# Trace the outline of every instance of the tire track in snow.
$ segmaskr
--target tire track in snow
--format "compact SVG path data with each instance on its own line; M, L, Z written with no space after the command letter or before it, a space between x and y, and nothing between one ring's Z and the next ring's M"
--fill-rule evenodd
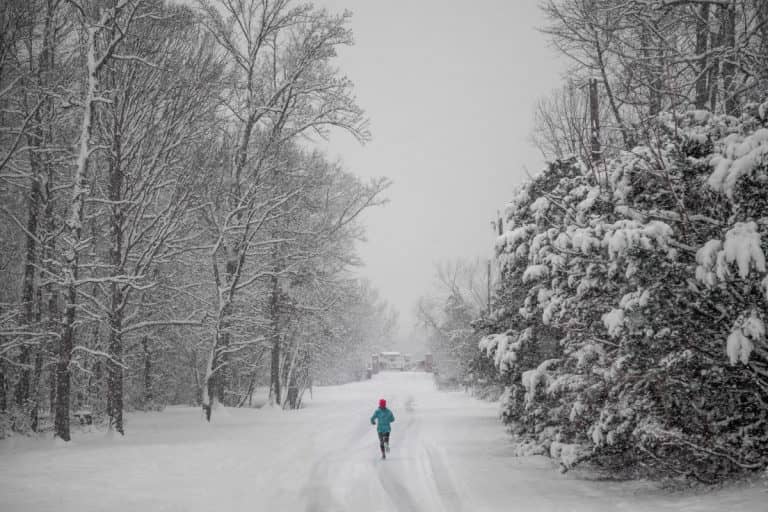
M310 477L311 481L317 480L317 483L306 485L303 492L307 499L307 505L305 509L306 512L326 512L343 510L341 506L336 500L332 493L327 481L328 468L326 467L324 471L318 470L313 470Z
M305 512L319 512L340 511L345 509L332 493L331 477L331 463L339 460L333 456L344 455L349 450L350 446L338 445L330 447L323 451L319 458L315 461L309 474L309 478L301 492L307 501ZM367 424L360 422L356 428L352 430L347 438L354 440L354 445L358 444L370 430ZM334 434L332 439L338 439L339 434Z
M421 510L407 488L399 481L399 475L395 473L391 465L382 464L378 472L379 480L391 501L395 504L395 509L399 512L418 512Z
M450 471L439 452L433 446L426 446L427 460L430 467L436 489L445 510L449 512L463 512L463 508L462 501L451 476Z
M422 488L418 490L422 500L428 499L429 504L421 510L440 510L450 512L460 512L464 510L462 499L450 470L444 459L442 450L435 446L432 433L430 429L429 417L424 417L416 411L416 397L412 394L407 397L405 407L408 420L406 427L406 431L408 435L408 449L416 459L415 467L410 468L417 472L409 478L409 482L420 481Z
M395 444L396 454L404 454L408 455L402 458L398 456L393 459L382 460L378 472L379 482L398 512L416 512L430 509L420 505L404 482L414 483L419 481L419 477L422 476L418 470L421 447L420 449L419 431L417 419L414 415L408 413L406 422L401 431L394 431L397 436L392 439L396 441L399 437L401 441ZM411 463L415 458L416 464ZM415 468L417 473L413 474Z
M327 432L334 432L321 427L323 432L318 440L338 448L325 451L316 458L302 491L302 498L306 500L305 512L333 512L347 510L356 511L368 508L374 510L395 510L399 512L436 511L461 512L463 507L449 470L440 452L426 440L421 415L416 411L414 393L389 393L390 402L401 411L393 427L391 452L386 460L378 459L378 443L367 420L344 432L336 432L330 439ZM346 412L323 419L323 423L336 426L347 421L350 415ZM373 450L370 456L370 463L365 463L361 455Z

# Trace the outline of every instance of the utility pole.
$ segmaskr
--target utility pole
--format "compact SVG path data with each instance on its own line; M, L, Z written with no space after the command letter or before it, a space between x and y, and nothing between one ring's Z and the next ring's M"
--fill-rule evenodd
M491 261L490 258L487 262L487 310L489 316L491 312Z

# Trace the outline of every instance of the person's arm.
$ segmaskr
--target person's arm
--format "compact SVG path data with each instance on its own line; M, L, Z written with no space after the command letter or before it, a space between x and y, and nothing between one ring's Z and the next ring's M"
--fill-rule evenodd
M391 410L389 411L390 417L390 422L394 422L395 421L395 417Z
M377 416L377 411L374 411L374 412L370 420L372 425L375 425L375 419Z

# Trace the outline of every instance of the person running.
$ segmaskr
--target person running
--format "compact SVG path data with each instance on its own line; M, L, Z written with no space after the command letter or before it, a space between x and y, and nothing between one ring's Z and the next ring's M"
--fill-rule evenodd
M386 406L387 402L383 398L379 400L379 407L374 412L370 420L372 425L377 425L377 431L379 439L382 459L386 459L386 453L389 452L389 441L391 430L391 423L395 421L394 415Z

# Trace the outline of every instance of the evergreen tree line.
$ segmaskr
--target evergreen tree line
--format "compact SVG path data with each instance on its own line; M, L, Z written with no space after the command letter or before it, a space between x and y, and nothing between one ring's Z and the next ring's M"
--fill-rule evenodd
M248 406L258 386L269 386L270 402L290 408L300 407L303 393L315 383L358 379L371 345L390 335L397 318L368 284L355 278L350 269L359 263L353 244L363 236L361 213L382 203L387 179L362 181L312 147L334 128L365 142L369 137L365 115L354 99L351 82L332 64L338 48L352 44L348 12L339 15L288 0L228 2L201 1L191 6L157 0L4 0L0 6L0 323L0 433L51 430L63 440L70 440L72 415L83 410L124 434L124 409L152 409L167 404L198 404L209 420L219 405Z
M759 0L687 1L649 1L554 0L543 3L553 44L574 62L568 83L536 106L534 140L550 163L544 171L528 179L515 192L494 226L498 236L494 251L499 275L489 307L466 321L467 298L456 307L457 294L450 295L445 314L433 332L460 320L467 336L436 335L446 350L456 352L474 346L459 362L464 382L480 392L501 397L501 416L514 438L519 454L548 454L565 470L586 463L616 475L688 478L711 483L732 475L764 470L768 464L768 351L764 328L768 312L768 191L768 4ZM590 104L587 84L596 84L600 96Z

